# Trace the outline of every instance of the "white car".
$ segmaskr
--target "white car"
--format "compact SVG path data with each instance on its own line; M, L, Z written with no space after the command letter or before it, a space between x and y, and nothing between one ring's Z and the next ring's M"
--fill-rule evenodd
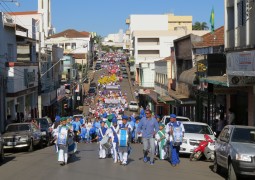
M165 115L164 117L163 115L162 122L164 125L165 125L169 123L170 121L170 115ZM178 121L182 121L180 122L187 121L192 121L187 117L181 116L177 116L176 119Z
M184 127L185 131L182 144L180 147L180 153L191 154L195 148L199 145L200 142L204 140L204 134L208 134L213 140L215 140L215 136L214 133L208 124L199 122L191 122L185 121L187 122L182 122ZM213 150L215 149L214 145L216 145L213 143L209 143L208 148L211 148L209 149Z
M139 110L139 106L138 102L134 101L130 101L129 105L128 109L129 107L129 111L138 111Z

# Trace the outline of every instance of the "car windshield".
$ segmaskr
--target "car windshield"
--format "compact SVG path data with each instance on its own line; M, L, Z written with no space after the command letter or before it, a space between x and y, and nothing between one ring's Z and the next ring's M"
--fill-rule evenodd
M213 133L208 125L192 124L184 124L185 132L185 133L189 133L202 134L207 134L212 135Z
M134 105L137 106L138 104L134 102L131 102L130 105Z
M253 128L235 128L233 132L232 138L232 142L236 142L249 143L255 143L255 129Z
M178 118L177 116L176 120L179 121L184 121L188 122L190 120L187 118ZM170 117L166 117L165 122L165 124L168 124L170 121Z
M6 132L12 132L25 131L29 131L30 129L28 124L20 124L18 125L9 125L6 130Z

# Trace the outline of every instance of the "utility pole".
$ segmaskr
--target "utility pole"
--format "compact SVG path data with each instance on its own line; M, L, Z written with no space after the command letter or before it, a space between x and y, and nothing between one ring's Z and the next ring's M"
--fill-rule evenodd
M42 104L41 91L42 87L41 78L41 32L39 32L39 45L38 60L38 117L41 118L42 118Z

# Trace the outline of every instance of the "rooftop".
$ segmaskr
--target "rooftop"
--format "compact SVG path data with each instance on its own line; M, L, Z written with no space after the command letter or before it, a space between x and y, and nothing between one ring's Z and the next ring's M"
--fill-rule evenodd
M25 11L23 12L8 12L9 15L14 15L12 16L21 15L26 15L37 14L41 14L36 11Z
M61 32L53 35L48 38L57 38L61 37L72 38L86 38L90 37L90 33L88 32L82 31L84 32L80 32L76 30L72 29L68 29L66 30Z
M201 42L193 43L194 47L205 47L220 46L224 45L224 26L223 26L219 28L214 31L214 33L208 33L202 36L202 40L203 39Z

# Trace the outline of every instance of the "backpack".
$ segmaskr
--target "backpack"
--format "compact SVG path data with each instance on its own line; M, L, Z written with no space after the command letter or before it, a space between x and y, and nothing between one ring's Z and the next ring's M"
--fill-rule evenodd
M173 145L176 146L180 146L182 143L183 138L183 134L182 130L183 131L181 126L181 122L177 121L177 126L175 126L171 123L170 125L173 130Z

